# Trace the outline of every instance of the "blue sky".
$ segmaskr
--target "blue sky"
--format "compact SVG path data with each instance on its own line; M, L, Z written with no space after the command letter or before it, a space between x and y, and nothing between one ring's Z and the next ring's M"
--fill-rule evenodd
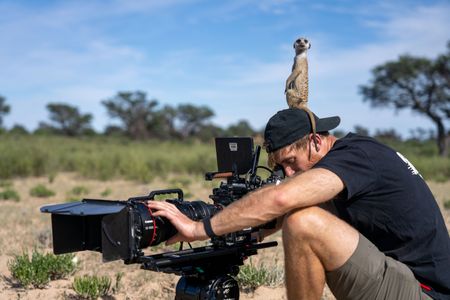
M6 128L18 123L30 129L36 128L39 122L49 119L46 104L52 102L64 102L78 107L82 113L92 113L94 129L101 130L111 122L101 101L112 97L119 91L146 91L149 99L157 99L162 104L175 105L188 102L211 107L215 111L214 123L223 127L246 118L254 128L263 128L267 120L278 110L285 108L284 83L290 72L294 52L291 44L299 36L306 36L313 43L309 53L310 85L310 108L319 116L339 115L342 120L341 129L348 131L358 124L372 130L394 128L405 136L416 127L434 128L433 124L425 117L412 114L408 111L397 113L389 109L372 109L358 93L358 86L369 82L371 68L405 53L432 58L444 52L446 43L450 38L450 1L350 1L233 0L229 1L199 0L105 1L101 0L81 1L0 1L0 95L5 96L13 111L4 118Z

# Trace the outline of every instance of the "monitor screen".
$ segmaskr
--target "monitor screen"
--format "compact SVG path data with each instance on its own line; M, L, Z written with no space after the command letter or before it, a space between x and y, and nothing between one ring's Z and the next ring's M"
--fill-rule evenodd
M215 139L215 140L218 169L218 172L229 172L233 171L233 166L234 164L239 175L245 174L252 168L253 152L253 139L250 137L219 137Z

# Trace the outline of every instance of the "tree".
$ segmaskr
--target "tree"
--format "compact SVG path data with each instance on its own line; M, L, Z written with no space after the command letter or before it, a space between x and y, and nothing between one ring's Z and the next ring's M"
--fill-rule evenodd
M439 56L434 60L403 55L396 61L388 62L382 65L375 67L372 71L373 78L368 86L360 86L360 92L363 96L363 101L369 101L373 107L385 107L394 106L396 110L408 108L418 113L426 116L435 124L437 133L436 140L440 155L444 156L448 155L448 147L449 133L446 127L450 118L450 42L447 43L447 53Z
M392 129L388 129L380 130L381 129L376 130L375 135L374 133L374 138L383 140L396 141L401 142L402 140L401 136L395 129L391 128Z
M202 127L207 125L207 121L214 116L214 112L209 108L205 106L197 106L190 104L180 104L177 109L177 120L179 123L179 130L183 138L191 137L195 135L200 131Z
M206 124L208 125L203 125L200 130L196 133L196 137L198 137L201 141L206 142L213 141L215 137L224 136L225 134L224 130L221 128L213 124Z
M364 136L369 136L369 130L366 128L360 125L355 125L354 128L354 132L357 134Z
M73 106L67 104L61 103L49 103L47 106L50 116L50 120L54 123L49 124L42 122L40 123L39 128L44 131L53 132L69 136L79 136L84 134L88 132L92 132L91 125L90 125L92 118L92 114L81 114L77 108Z
M255 131L246 120L239 120L238 123L230 125L227 130L226 133L231 136L253 136L255 135Z
M124 130L128 136L134 139L145 139L151 137L151 129L154 124L156 112L154 110L158 103L155 99L150 101L147 98L146 93L139 91L134 92L118 92L117 95L109 99L102 101L102 103L106 108L110 117L120 119Z
M2 127L3 123L3 116L7 115L10 111L10 106L6 104L6 99L0 95L0 128Z
M104 135L109 136L114 136L118 137L125 136L125 133L122 127L117 126L113 125L110 125L106 127L104 131Z
M28 135L29 133L25 127L19 124L16 124L9 130L9 134L18 135Z
M176 129L177 109L169 105L165 105L164 107L156 112L154 119L149 128L153 136L163 139L176 138L180 138L180 133Z

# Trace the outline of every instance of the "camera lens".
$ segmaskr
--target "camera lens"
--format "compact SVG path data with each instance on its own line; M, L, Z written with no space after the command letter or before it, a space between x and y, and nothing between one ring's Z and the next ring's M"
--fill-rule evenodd
M150 246L155 246L167 240L171 237L176 234L177 231L171 223L165 217L154 216L151 210L142 202L138 202L134 211L134 232L140 249ZM193 201L191 202L177 199L175 200L166 200L175 205L179 211L194 221L198 221L206 217L210 217L223 208L220 205L208 204L201 201Z

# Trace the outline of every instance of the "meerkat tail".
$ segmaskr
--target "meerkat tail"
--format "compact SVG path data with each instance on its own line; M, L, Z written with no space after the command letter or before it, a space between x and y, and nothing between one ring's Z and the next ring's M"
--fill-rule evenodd
M305 105L300 107L299 108L304 110L308 115L311 123L311 127L313 135L313 139L316 151L320 150L318 148L316 137L316 124L314 116L311 110Z

